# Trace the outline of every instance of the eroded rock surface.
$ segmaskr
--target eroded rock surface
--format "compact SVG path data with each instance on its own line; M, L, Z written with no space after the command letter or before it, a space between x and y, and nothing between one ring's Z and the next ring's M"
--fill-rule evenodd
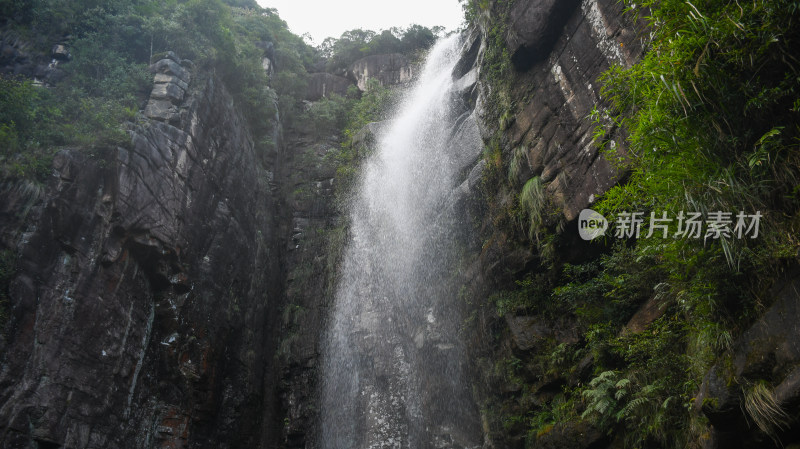
M46 185L6 184L0 194L0 244L18 255L17 273L10 286L9 318L1 348L0 393L0 446L11 448L38 447L100 448L201 447L256 447L279 429L271 424L276 401L272 371L281 288L278 200L268 184L268 174L259 164L246 125L227 91L215 78L195 77L171 58L157 62L153 101L167 101L172 109L170 117L153 114L133 129L130 147L106 149L94 155L82 150L61 150Z

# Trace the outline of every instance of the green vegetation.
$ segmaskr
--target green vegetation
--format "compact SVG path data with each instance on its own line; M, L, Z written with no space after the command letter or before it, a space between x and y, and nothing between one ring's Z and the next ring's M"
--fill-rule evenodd
M440 27L429 28L418 25L412 25L404 29L395 27L378 33L370 30L357 29L346 31L338 39L331 37L324 40L317 49L319 56L326 59L326 70L332 72L345 70L355 61L367 56L379 54L399 53L411 56L417 55L431 47L444 30Z
M540 177L536 176L527 181L521 190L519 197L519 204L525 215L525 221L529 224L528 237L531 239L538 239L538 225L542 223L544 219L543 214L547 200L543 184Z
M64 77L47 88L34 86L28 79L4 78L0 108L0 139L3 149L1 164L4 176L41 178L46 172L51 156L59 147L74 146L99 150L127 144L126 124L135 121L137 111L143 108L152 85L152 76L146 67L166 51L174 51L181 57L193 61L198 73L215 73L223 79L247 118L259 149L269 149L272 141L268 137L279 105L288 123L299 114L298 103L305 93L306 68L312 61L314 50L293 34L273 10L263 10L253 1L223 2L219 0L197 0L158 2L144 0L100 2L89 0L66 2L41 0L29 2L2 2L2 9L10 19L5 25L6 32L16 33L44 53L55 42L67 42L73 60L58 65ZM261 64L266 43L270 43L277 71L270 81Z
M308 126L308 120L320 120L321 127L313 127L318 134L334 134L346 127L352 100L328 99L306 111L302 104L307 88L308 71L322 64L332 71L344 68L360 57L378 53L397 52L412 55L429 47L442 30L414 25L406 29L393 29L378 33L362 30L347 31L338 39L328 39L316 50L291 32L274 9L262 9L254 0L174 0L159 2L149 0L77 1L35 0L22 2L0 1L3 30L21 37L45 57L54 42L65 42L72 55L71 61L60 63L61 78L46 89L20 78L2 78L0 101L0 168L4 177L45 178L53 154L59 147L72 146L99 150L127 145L127 128L145 104L152 85L152 76L146 67L169 50L194 63L196 75L214 73L222 79L248 120L257 148L263 155L275 146L272 130L279 110L282 125L288 128ZM269 77L262 66L263 56L270 56L275 71ZM193 87L204 82L195 79Z
M650 212L676 217L679 212L730 212L735 220L738 212L763 214L758 238L643 238L622 241L608 236L597 251L603 254L574 265L555 258L523 275L515 287L492 296L496 314L568 317L583 335L579 342L566 344L545 340L535 353L514 351L513 357L522 360L523 371L515 374L520 389L503 402L491 404L497 412L526 423L529 444L567 421L584 421L624 441L626 447L692 447L708 435L703 415L692 411L693 400L707 371L731 350L732 342L770 305L768 292L789 265L796 264L800 241L800 119L800 64L791 51L800 44L800 9L795 1L732 2L712 0L695 2L665 1L626 2L631 19L643 13L650 41L643 59L629 68L614 66L604 74L602 94L612 107L594 112L596 140L612 163L625 163L630 174L626 182L611 189L593 207L612 221L623 212L644 212L642 235L647 235ZM483 73L495 88L488 104L499 130L485 152L489 168L486 192L493 224L510 241L541 245L559 229L550 225L539 179L519 180L521 149L508 149L511 161L505 161L503 132L515 107L507 98L508 60L502 42L490 40L503 35L505 2L468 2L466 9L471 20L488 20L490 41ZM775 403L769 379L736 379L742 386L743 410L758 429L771 436L786 424L785 412ZM536 375L564 384L562 392L532 401ZM645 331L624 328L636 310L649 300L654 306L653 316L640 322ZM550 369L563 361L565 352L590 356L591 369L581 372L582 356L569 357L557 373ZM627 130L627 143L612 142L605 133L618 127ZM670 236L678 230L675 220L669 229Z
M360 138L359 133L365 132L364 128L368 123L386 120L398 99L399 92L394 89L382 86L377 80L369 80L368 85L368 90L358 98L353 95L342 97L334 95L315 103L310 110L311 119L325 127L336 130L341 133L341 142L337 151L329 153L326 158L336 166L336 194L338 206L343 206L350 194L357 176L360 165L370 149L369 137Z
M614 67L605 74L603 94L612 101L611 121L629 131L630 180L606 193L596 208L610 217L624 211L666 212L692 211L764 214L758 239L730 237L706 242L701 239L638 239L632 249L634 258L652 257L651 263L662 274L652 281L653 293L674 305L652 326L652 345L677 348L668 353L686 355L647 369L659 380L659 389L647 389L643 382L639 394L648 401L673 399L678 403L688 403L707 369L728 348L737 331L746 328L766 305L767 290L780 276L784 267L796 261L800 218L798 138L800 134L797 97L800 89L800 73L795 61L787 56L800 40L795 23L800 18L796 3L786 1L738 3L715 1L697 2L644 2L642 6L651 8L648 20L655 34L649 50L641 62L628 69ZM626 418L626 430L638 443L653 441L666 446L668 441L690 442L700 437L687 432L677 440L657 431L654 422L642 425L649 413L645 409ZM763 431L779 415L761 389L752 391L754 413L749 413ZM615 338L630 350L639 350L644 341ZM678 408L664 419L687 420L687 415ZM637 373L633 363L624 368L630 373ZM612 148L607 150L611 159L619 159ZM760 385L759 379L745 379Z

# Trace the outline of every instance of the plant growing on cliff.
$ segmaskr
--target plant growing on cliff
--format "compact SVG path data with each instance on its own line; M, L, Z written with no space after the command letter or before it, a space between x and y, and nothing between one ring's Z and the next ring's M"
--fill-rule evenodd
M686 447L701 439L702 418L688 412L699 385L718 355L730 349L735 338L764 310L767 292L788 265L796 263L800 241L800 150L800 65L790 50L800 44L800 11L792 1L721 2L647 1L628 8L632 16L646 11L650 41L643 59L630 67L614 66L604 74L602 95L611 102L611 109L593 114L599 126L623 127L628 135L627 145L603 141L608 130L599 128L594 136L614 165L626 161L630 174L625 182L608 191L593 208L610 218L624 211L649 212L708 211L763 213L761 233L757 239L690 240L677 238L630 240L606 248L607 254L582 265L566 265L534 302L524 286L494 298L501 314L513 310L535 311L532 307L515 309L515 304L543 304L577 320L585 334L581 349L593 355L595 369L582 391L567 393L569 403L586 402L584 417L610 432L619 434L629 447ZM773 399L770 384L762 382L745 387L743 407L751 421L767 433L781 428L785 419ZM639 306L648 301L658 309L654 317L643 322L644 331L623 328ZM535 219L538 202L532 201L535 184L521 186L519 213ZM532 417L533 439L553 421L550 403ZM503 179L492 177L494 185L512 185L519 174L519 158L515 151ZM504 110L499 102L491 106L500 129ZM503 152L493 150L499 165L503 169ZM493 142L503 142L501 132Z
M332 153L331 157L335 158L336 170L336 193L337 203L343 204L348 196L356 179L360 164L364 157L368 155L362 145L356 145L353 139L370 123L386 120L398 100L398 91L382 86L378 80L373 79L368 81L366 91L357 99L348 101L344 117L345 125L342 132L343 139L338 152ZM357 96L355 87L351 86L347 97L352 98Z
M647 10L652 40L642 60L630 67L615 66L604 74L602 93L613 105L606 123L620 125L628 131L628 154L615 154L616 149L607 147L611 161L629 160L631 174L627 182L611 189L595 207L609 217L621 211L746 211L765 215L759 239L724 239L702 242L683 239L639 240L631 244L632 258L650 257L650 263L661 274L654 279L654 294L672 304L654 326L654 339L620 339L611 346L626 348L625 372L640 372L645 365L662 374L662 380L642 382L642 392L650 384L666 406L664 418L674 429L679 421L688 419L683 407L674 407L687 402L717 354L729 346L737 330L748 326L762 306L763 291L776 280L784 266L796 257L800 225L798 196L800 117L796 99L800 86L798 63L787 56L800 40L795 24L800 17L794 1L721 2L646 1L629 7L629 15ZM638 441L665 441L650 418L656 412L645 405L659 403L647 400L625 412L626 435ZM754 421L767 428L770 421L781 422L762 386L748 392ZM666 359L651 356L655 350L675 354L688 353L687 371L680 372ZM663 361L656 367L635 362L644 356ZM692 322L693 326L662 325L679 321ZM639 357L630 351L635 348L646 349Z
M125 145L128 140L125 123L135 120L135 112L143 108L152 87L152 75L147 69L153 58L170 51L194 62L197 74L214 73L222 79L247 119L258 150L267 153L274 141L269 137L280 107L283 121L289 124L299 115L298 104L305 94L304 78L314 50L292 33L274 10L261 8L253 1L192 0L175 2L152 2L148 0L133 0L48 2L15 2L3 4L7 27L42 49L49 49L53 42L63 42L66 35L71 61L59 63L60 78L54 79L49 89L31 88L31 84L18 80L2 80L5 95L0 97L0 109L17 111L26 118L0 116L0 139L7 150L4 163L6 175L31 177L40 170L30 165L47 168L53 147L70 145L99 149ZM276 71L270 80L261 63L268 53ZM23 107L10 96L22 93ZM270 82L278 92L269 88Z
M765 381L757 381L743 388L743 406L748 415L760 430L771 437L777 442L777 432L785 429L788 425L790 418L777 402L773 393Z
M525 213L529 226L528 235L532 240L535 236L537 227L542 225L543 218L543 214L546 204L546 198L543 184L540 177L536 176L527 181L520 192L519 200L520 206Z

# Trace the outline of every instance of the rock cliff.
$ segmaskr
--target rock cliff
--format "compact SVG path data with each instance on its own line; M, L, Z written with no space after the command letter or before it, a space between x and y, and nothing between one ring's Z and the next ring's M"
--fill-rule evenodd
M518 194L526 180L539 179L546 210L538 220L558 237L547 244L558 252L558 262L580 263L595 256L599 246L577 240L577 214L625 177L626 132L610 123L605 113L608 103L600 94L601 76L612 64L628 68L644 55L647 28L635 15L624 13L622 4L611 0L589 0L564 2L519 0L507 6L493 1L477 18L478 28L470 31L454 76L462 79L464 97L473 104L486 155L472 170L483 174L483 187L462 195L465 211L482 237L466 250L465 265L454 282L463 284L466 300L474 305L470 330L473 367L476 378L476 399L482 408L486 447L624 447L625 435L607 436L584 418L553 418L556 423L533 433L529 418L545 404L564 405L562 392L583 387L597 376L595 356L583 353L568 365L545 366L544 360L562 360L557 352L590 338L574 317L511 311L500 317L489 299L498 289L513 288L520 273L547 273L542 250L547 248L530 235L518 240L520 223L504 221L506 211L517 207ZM722 351L695 394L692 418L703 447L778 447L798 440L798 393L796 372L800 362L792 336L796 335L797 270L788 268L762 300L772 306L759 313L760 319ZM668 308L651 284L647 300L637 305L622 333L641 334ZM597 120L606 126L605 143L621 160L614 164L599 151L594 130ZM503 66L496 54L507 51L509 66ZM544 275L527 279L534 284L551 281ZM585 395L577 415L586 409ZM487 187L486 179L497 180Z
M332 74L323 72L311 74L306 95L306 99L312 101L316 101L334 94L343 96L347 94L347 88L353 84L349 79Z
M632 24L623 16L621 4L610 0L587 0L580 2L516 1L507 11L496 5L485 12L475 29L470 31L454 76L461 78L465 97L474 108L480 135L490 152L495 147L501 159L516 165L509 176L510 185L517 186L536 176L542 181L544 195L557 213L546 220L563 223L568 233L579 212L621 179L623 173L599 153L594 141L591 111L604 106L599 94L600 75L613 64L631 65L643 51ZM523 368L523 377L532 381L533 391L525 391L498 372L500 361L534 357L547 340L571 345L579 340L579 333L567 316L555 321L541 316L509 314L502 318L483 305L493 292L512 284L515 274L538 264L539 253L515 241L507 226L497 222L491 209L514 207L507 202L515 196L499 183L492 185L476 186L463 195L468 217L482 237L473 236L465 259L466 267L453 281L464 285L462 294L474 305L470 345L476 382L475 398L483 411L482 418L488 447L525 447L526 426L507 422L502 416L523 415L552 399L565 381L534 366ZM534 447L605 447L604 435L585 423L566 423L543 438L528 441ZM503 78L498 80L496 62L491 55L505 49L512 65L503 69ZM469 177L488 177L494 160L490 155L479 162ZM582 243L576 242L570 252L586 254Z
M0 420L3 424L2 447L85 447L89 448L174 447L254 447L271 438L275 393L272 373L283 281L280 200L269 184L274 175L259 165L248 130L225 88L214 76L191 74L173 55L154 64L155 84L145 115L131 130L131 145L90 154L85 151L66 149L57 154L50 179L42 187L25 182L4 184L0 228L3 247L18 255L16 275L10 282L11 303L2 348Z
M603 102L599 94L601 83L598 77L614 63L629 67L641 55L642 47L633 25L623 17L622 3L604 0L585 0L581 2L516 2L508 14L509 24L505 39L513 65L508 96L514 99L510 117L502 123L492 122L493 117L487 115L495 105L487 104L490 91L484 90L478 101L478 110L483 113L484 121L483 135L487 141L502 126L503 146L510 150L508 156L523 155L516 182L523 182L532 176L540 176L548 194L556 201L567 221L575 219L578 213L614 184L621 175L600 153L593 140L594 124L590 116L596 105L602 110ZM624 145L623 139L611 134L612 145ZM490 30L482 29L484 40ZM490 83L483 83L482 88L487 89Z

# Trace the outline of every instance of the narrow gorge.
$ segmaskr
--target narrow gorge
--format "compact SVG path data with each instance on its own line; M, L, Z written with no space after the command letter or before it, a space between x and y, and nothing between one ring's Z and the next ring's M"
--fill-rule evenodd
M620 2L613 0L464 0L464 26L449 33L419 26L375 32L357 29L312 48L272 9L248 0L60 2L0 2L0 448L390 448L413 449L566 448L792 448L800 445L800 269L799 65L793 56L800 10L793 2ZM607 221L603 238L584 238L588 210ZM683 235L684 212L703 217L703 236Z

